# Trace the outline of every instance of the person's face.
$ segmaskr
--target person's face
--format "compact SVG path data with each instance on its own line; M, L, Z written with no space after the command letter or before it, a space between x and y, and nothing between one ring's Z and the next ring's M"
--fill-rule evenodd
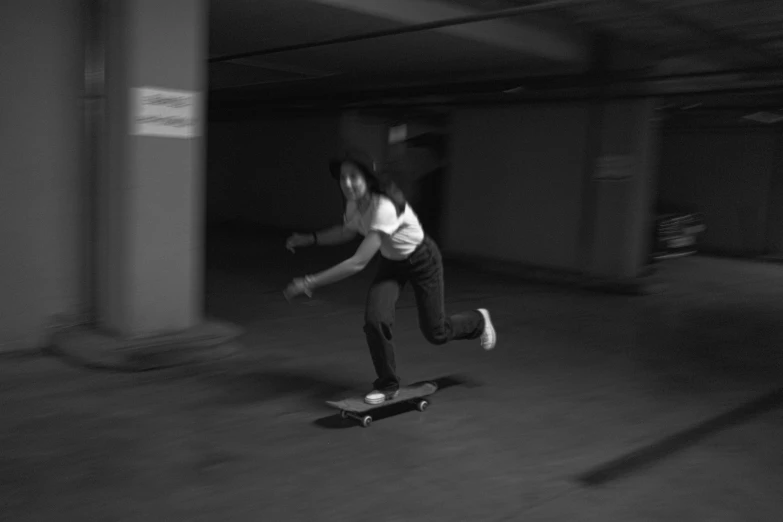
M366 196L368 191L367 182L361 170L350 162L346 162L341 165L340 184L345 197L349 200L359 200Z

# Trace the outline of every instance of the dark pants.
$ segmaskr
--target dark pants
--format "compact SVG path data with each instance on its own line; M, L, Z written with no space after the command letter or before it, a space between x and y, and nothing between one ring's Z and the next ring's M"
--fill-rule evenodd
M427 236L422 244L406 260L396 261L381 257L378 270L367 297L364 329L377 376L374 386L377 390L391 390L399 388L400 381L396 371L393 334L396 304L401 291L409 280L414 291L418 309L420 327L426 339L432 344L441 345L453 340L477 339L484 330L484 317L477 311L468 311L448 316L445 312L443 267L441 253L433 240Z

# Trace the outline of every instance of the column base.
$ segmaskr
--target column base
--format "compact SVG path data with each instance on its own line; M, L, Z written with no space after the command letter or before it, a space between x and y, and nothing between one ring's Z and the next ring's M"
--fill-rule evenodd
M110 335L86 326L73 326L60 329L54 332L48 345L48 351L67 360L88 368L121 371L148 371L222 359L238 353L239 347L234 341L243 333L241 329L228 323L213 321L207 321L195 327L176 333L129 340Z

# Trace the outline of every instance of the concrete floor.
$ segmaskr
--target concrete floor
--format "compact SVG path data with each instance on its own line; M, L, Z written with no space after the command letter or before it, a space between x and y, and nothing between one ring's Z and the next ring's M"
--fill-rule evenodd
M418 332L411 290L404 293L398 313L399 364L405 380L439 379L443 387L426 413L414 411L379 419L368 430L341 419L323 401L366 390L373 377L361 327L364 293L370 272L322 290L313 299L287 304L279 292L289 279L338 261L352 249L304 250L292 256L282 248L282 238L231 236L210 240L206 289L208 314L246 327L242 351L232 358L164 370L130 374L85 370L53 357L5 359L0 366L0 386L5 420L0 438L0 519L11 521L445 521L778 521L783 511L783 418L782 414L783 265L693 257L663 263L659 275L671 284L667 293L643 297L603 295L447 269L447 300L450 311L488 306L498 329L499 346L486 354L474 340L434 348Z

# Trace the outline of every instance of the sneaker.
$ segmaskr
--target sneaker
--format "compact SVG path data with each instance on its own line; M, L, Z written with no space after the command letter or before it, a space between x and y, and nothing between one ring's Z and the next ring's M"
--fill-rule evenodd
M484 308L478 310L484 318L485 322L484 330L480 337L481 347L486 350L490 350L495 347L497 340L496 332L490 318L490 313Z
M395 398L399 394L399 390L398 389L394 390L383 391L373 390L365 396L365 402L372 405L381 404L386 401Z

